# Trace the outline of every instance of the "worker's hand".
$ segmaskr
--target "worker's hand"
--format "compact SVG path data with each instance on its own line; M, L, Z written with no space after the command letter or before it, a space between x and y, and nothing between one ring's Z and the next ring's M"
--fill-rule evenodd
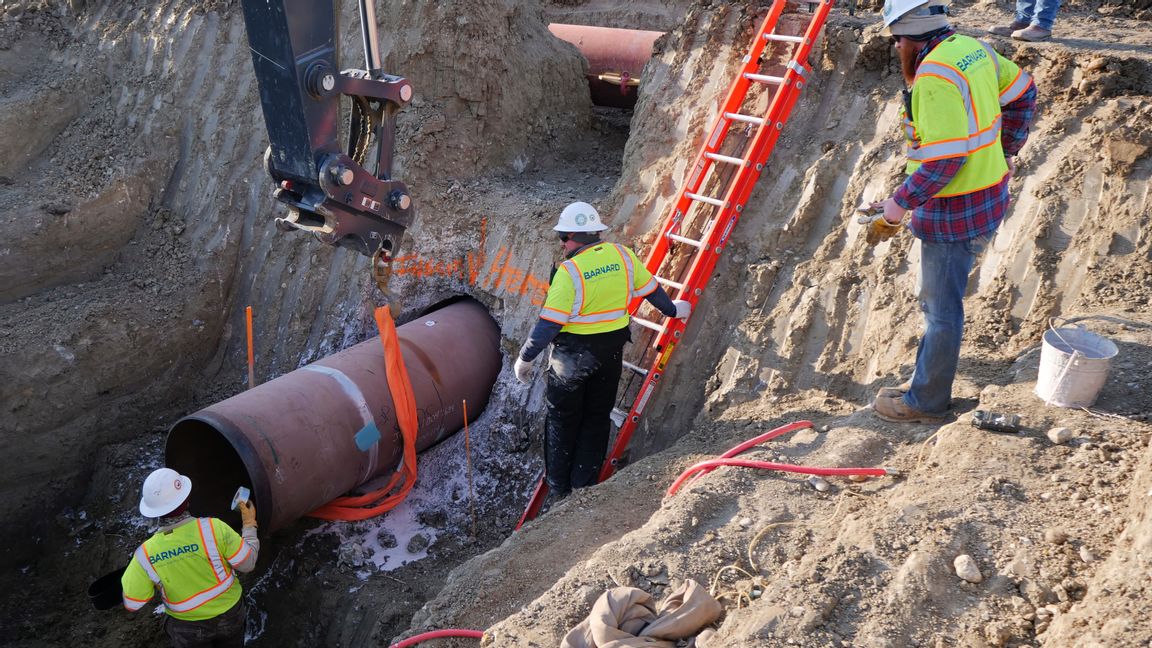
M908 210L901 206L894 198L891 197L879 203L873 203L872 208L882 210L884 220L893 225L899 225L903 220Z
M517 379L525 385L530 384L531 380L530 373L533 364L518 357L514 365L514 372Z
M243 527L257 527L256 516L256 510L254 504L246 500L242 500L237 503L237 508L241 515Z
M1016 162L1014 156L1007 156L1005 160L1008 167L1008 178L1010 179L1015 176L1016 172Z
M675 318L687 320L692 313L692 306L687 300L674 300L673 303L676 308Z
M858 208L862 214L857 221L867 227L865 239L869 245L874 245L887 240L900 231L901 227L898 220L895 224L889 221L886 211L888 203L893 204L900 212L899 216L901 219L906 211L891 199L885 201L872 203L866 208Z

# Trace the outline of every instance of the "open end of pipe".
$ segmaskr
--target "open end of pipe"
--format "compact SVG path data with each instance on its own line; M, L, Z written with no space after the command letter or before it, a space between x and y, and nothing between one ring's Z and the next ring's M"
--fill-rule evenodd
M232 499L238 487L244 486L252 490L260 522L266 521L269 512L260 510L261 488L253 488L253 480L236 447L217 424L187 416L175 424L170 431L166 446L166 465L189 477L193 484L189 505L191 515L217 517L239 530L241 521L238 512L230 510Z

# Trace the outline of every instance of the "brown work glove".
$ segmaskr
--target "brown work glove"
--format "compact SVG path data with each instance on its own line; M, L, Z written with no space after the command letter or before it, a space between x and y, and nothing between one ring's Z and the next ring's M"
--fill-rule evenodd
M237 507L241 515L243 527L251 527L255 528L257 526L256 517L256 510L253 504L249 501L241 501L237 503Z
M889 239L902 229L902 225L888 223L881 214L872 219L869 224L865 239L869 245L875 245Z
M857 208L861 214L858 219L859 223L867 226L865 240L870 245L875 245L889 239L901 230L903 226L901 222L892 223L884 217L886 207L894 214L902 218L904 211L896 202L889 199L885 201L873 203L867 207ZM892 206L887 205L890 201Z

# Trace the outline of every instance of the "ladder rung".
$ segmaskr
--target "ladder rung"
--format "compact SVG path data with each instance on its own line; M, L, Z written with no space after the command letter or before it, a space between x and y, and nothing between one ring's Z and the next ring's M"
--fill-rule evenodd
M651 330L658 332L663 332L664 328L662 325L640 318L633 316L631 319L631 321Z
M745 166L747 163L745 159L713 153L705 153L705 158L740 166Z
M647 376L648 371L639 366L634 364L627 361L623 361L622 363L625 368L629 369L638 374L642 376Z
M762 118L738 113L724 112L724 117L731 120L753 124L758 126L763 125L766 121Z
M684 290L684 285L680 283L658 276L654 276L654 279L659 283L663 285L668 286L677 290Z
M744 77L750 80L766 84L772 84L779 85L784 82L784 78L775 76L757 74L753 73L744 73Z
M765 33L764 38L770 41L787 42L800 44L806 40L801 36L790 36L771 33Z
M718 199L700 195L689 192L685 192L684 195L690 199L700 202L723 208L725 205L724 201Z
M687 244L699 248L703 248L704 246L703 242L678 235L670 233L665 235L670 239L678 242Z

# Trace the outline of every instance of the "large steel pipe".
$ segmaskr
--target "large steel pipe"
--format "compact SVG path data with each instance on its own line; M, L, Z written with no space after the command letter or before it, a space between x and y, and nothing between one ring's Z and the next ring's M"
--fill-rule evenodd
M238 515L228 512L232 495L241 484L251 488L262 530L278 529L363 483L396 469L402 454L402 443L387 382L381 341L374 338L181 419L168 432L165 464L191 477L193 485L190 508L194 514L218 516L239 523ZM464 425L461 402L467 399L470 416L477 416L486 406L501 365L499 326L479 303L469 300L455 303L399 327L398 334L419 414L418 452L450 436ZM373 422L381 437L369 445Z
M574 45L588 61L587 75L592 100L595 105L631 108L635 105L643 69L651 57L654 42L661 36L663 32L611 28L553 23L549 25L550 32L558 38Z

